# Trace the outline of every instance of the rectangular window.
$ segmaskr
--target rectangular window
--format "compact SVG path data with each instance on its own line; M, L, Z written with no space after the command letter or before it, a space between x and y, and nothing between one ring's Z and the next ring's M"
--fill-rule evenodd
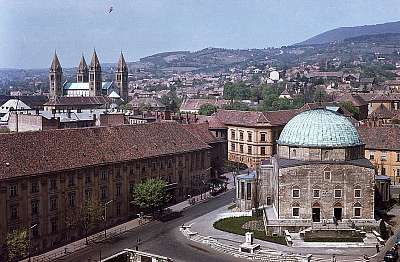
M74 175L69 175L68 178L68 186L70 186L70 187L75 185L74 180Z
M101 180L103 181L107 180L107 171L106 170L102 170L101 173Z
M235 143L231 143L231 151L234 152L235 150Z
M400 169L397 169L396 172L396 176L399 177L400 177Z
M261 147L261 155L265 155L266 153L266 148L265 147Z
M235 140L235 132L233 129L231 132L231 139L234 140Z
M244 140L244 132L243 131L239 131L239 140L242 141Z
M400 162L400 153L397 153L397 162Z
M299 209L301 208L297 207L293 207L292 210L292 216L295 217L299 217Z
M33 215L37 215L39 212L39 201L37 200L32 200L31 205L31 214Z
M91 175L90 174L86 174L85 179L85 184L90 184L91 182Z
M86 190L85 191L85 198L86 202L90 202L92 197L92 191L88 189Z
M293 189L292 192L292 197L295 198L299 198L300 196L300 189Z
M240 153L243 153L244 151L244 145L241 144L240 147Z
M247 200L251 200L251 195L252 191L251 193L252 188L251 187L251 183L247 183L247 189L246 187L247 191L246 190L247 193L246 194Z
M374 154L370 154L369 157L370 160L374 160Z
M104 200L107 198L107 188L106 187L102 187L101 190L101 199Z
M331 180L331 172L329 171L324 171L324 179L327 180Z
M10 213L11 219L17 219L18 217L18 210L17 206L11 206L10 209Z
M69 193L68 195L69 203L69 207L71 208L75 207L75 193Z
M313 198L320 198L320 190L318 189L313 189Z
M50 178L50 190L56 190L57 188L57 186L56 179L52 178L51 180Z
M39 191L39 183L36 181L35 181L31 183L31 193L38 193Z
M116 187L116 195L119 196L121 195L121 184L117 184Z
M245 195L245 183L243 182L241 182L241 199L244 199Z
M354 197L357 198L361 198L361 189L355 189L354 192Z
M118 216L122 215L121 214L121 203L117 203L116 208L117 217Z
M9 187L10 197L16 197L17 195L17 185L12 185Z
M249 142L252 142L252 133L251 132L247 132L247 139L248 137L247 141Z
M381 175L385 176L386 174L386 169L387 168L383 167L381 169Z
M354 210L354 217L361 217L361 208L359 207L355 207Z
M262 133L261 132L260 137L261 142L266 142L266 133Z
M58 223L57 218L52 218L50 221L51 227L51 231L52 233L56 233L58 230Z
M58 210L57 209L57 198L55 197L51 197L50 200L50 211Z
M248 152L247 152L250 156L252 153L252 146L248 146Z
M341 198L342 196L342 190L340 189L335 189L334 192L334 197L337 198Z
M382 152L381 155L381 161L386 161L387 159L387 157L386 152Z

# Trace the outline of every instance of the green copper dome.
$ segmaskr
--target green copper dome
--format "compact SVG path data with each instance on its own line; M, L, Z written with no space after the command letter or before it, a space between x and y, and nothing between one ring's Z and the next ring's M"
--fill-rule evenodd
M332 111L324 109L314 109L316 110L311 110L301 113L290 120L286 125L282 131L278 141L277 141L279 145L286 145L304 147L345 147L361 145L363 144L356 129L346 117Z

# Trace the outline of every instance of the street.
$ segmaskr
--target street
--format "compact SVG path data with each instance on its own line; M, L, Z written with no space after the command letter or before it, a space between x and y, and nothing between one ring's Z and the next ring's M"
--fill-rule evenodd
M105 243L95 245L58 260L59 261L98 261L100 257L105 258L126 248L135 249L138 243L139 250L170 257L179 262L190 261L203 262L222 261L241 261L231 256L225 255L207 247L207 246L198 244L188 240L179 232L179 226L185 223L223 206L231 202L235 192L232 190L211 200L192 206L184 210L181 217L167 222L154 221L143 226L126 233L119 237L110 240Z

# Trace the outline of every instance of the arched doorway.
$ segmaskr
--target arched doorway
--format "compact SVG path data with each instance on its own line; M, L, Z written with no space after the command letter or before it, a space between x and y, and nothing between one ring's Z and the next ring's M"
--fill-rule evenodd
M338 221L341 221L343 216L343 208L341 204L342 203L337 202L336 204L335 202L333 213L334 218Z
M321 222L321 208L319 203L317 202L315 202L312 206L312 222Z

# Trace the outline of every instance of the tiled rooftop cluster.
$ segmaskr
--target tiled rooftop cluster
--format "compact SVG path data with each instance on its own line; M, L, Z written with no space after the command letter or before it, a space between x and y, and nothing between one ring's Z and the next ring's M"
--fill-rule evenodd
M290 120L284 128L278 140L278 144L311 147L343 147L354 146L363 144L356 129L347 118L337 113L324 109L316 109L301 113Z

